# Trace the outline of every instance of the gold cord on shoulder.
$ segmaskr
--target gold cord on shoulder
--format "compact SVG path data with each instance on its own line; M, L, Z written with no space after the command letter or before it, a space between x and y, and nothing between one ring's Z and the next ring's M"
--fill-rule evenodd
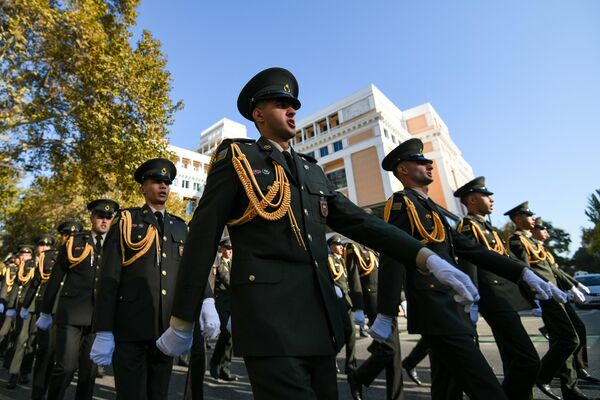
M472 230L474 235L474 239L479 243L485 246L489 250L497 253L503 255L508 255L508 249L504 245L501 239L496 231L492 229L492 234L495 241L495 245L491 246L487 240L481 228L475 223L469 221ZM462 219L458 229L461 230L463 221Z
M7 286L7 292L10 292L12 289L15 281L16 275L12 275L11 273L11 269L8 267L7 266L5 273L5 282Z
M543 244L539 243L536 247L531 242L521 235L519 238L521 243L529 256L529 260L530 264L538 264L547 259L548 254L545 249Z
M160 243L158 231L154 225L149 225L148 229L144 238L137 242L133 242L131 239L132 221L131 212L124 210L119 222L120 234L120 241L122 256L122 266L124 267L128 266L147 253L154 243L156 247L157 254L160 254ZM126 252L125 245L136 253L130 258L126 260Z
M333 257L328 257L328 261L330 270L334 281L338 281L345 273L344 265L340 265L338 269L338 266L337 268L334 262L332 261Z
M93 248L90 244L86 242L84 249L79 257L74 257L72 249L74 240L74 236L70 236L66 244L67 255L67 259L69 263L69 270L75 267L78 265L90 255L93 254Z
M46 283L49 279L50 275L50 273L45 273L44 268L45 252L42 252L38 257L37 261L38 265L38 270L40 274L42 282L42 283Z
M431 233L428 232L422 224L415 207L412 201L406 196L403 197L406 204L412 234L414 235L414 230L416 229L423 239L420 241L424 244L431 243L441 243L445 241L445 230L440 217L436 211L431 211L434 227Z
M360 268L359 273L360 277L363 277L369 275L375 267L375 256L372 251L368 250L369 260L368 265L362 257L362 254L357 246L353 242L352 246Z
M18 278L22 286L28 283L33 277L35 272L35 268L30 268L28 272L25 275L25 268L26 262L24 261L23 260L19 266L18 273Z
M389 220L391 212L392 205L393 205L394 196L392 193L392 195L386 202L384 210L383 218L385 222L389 222Z

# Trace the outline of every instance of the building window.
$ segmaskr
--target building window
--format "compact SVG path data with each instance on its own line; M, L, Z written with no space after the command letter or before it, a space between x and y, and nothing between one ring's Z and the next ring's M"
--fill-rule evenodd
M347 181L345 169L340 169L326 174L327 177L337 190L348 187L347 186Z
M339 124L339 118L337 113L336 113L334 114L333 114L328 117L330 130L338 126Z
M310 139L315 136L314 127L312 126L308 126L304 128L305 135L305 139L307 140Z
M182 180L182 188L188 189L189 187L189 181L187 180Z
M319 132L322 133L327 131L328 130L327 123L326 119L325 119L318 121L317 124L319 128Z
M389 134L387 129L384 128L384 134L385 138L389 138Z
M396 137L392 135L392 141L395 145L397 142Z
M334 152L335 152L339 151L343 149L343 145L341 140L333 143Z
M323 147L319 149L320 155L322 157L327 156L329 154L328 147L326 146L324 147Z
M201 191L201 184L198 182L193 182L193 190L197 191Z
M177 178L176 180L175 178L172 182L173 187L174 186L177 186L178 182Z
M187 216L191 216L193 214L196 204L196 202L195 201L190 199L187 203L185 208L185 212Z
M297 144L301 143L302 141L302 133L301 131L297 131L294 139L294 143Z

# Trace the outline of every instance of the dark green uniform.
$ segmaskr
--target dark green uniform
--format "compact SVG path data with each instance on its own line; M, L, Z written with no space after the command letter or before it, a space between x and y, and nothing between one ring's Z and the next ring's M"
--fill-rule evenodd
M231 263L231 259L226 259L219 257L213 269L214 273L214 290L215 306L219 315L221 330L210 361L211 374L217 378L221 376L227 379L230 375L230 367L233 350L231 335L225 328L229 319L231 312L230 279Z

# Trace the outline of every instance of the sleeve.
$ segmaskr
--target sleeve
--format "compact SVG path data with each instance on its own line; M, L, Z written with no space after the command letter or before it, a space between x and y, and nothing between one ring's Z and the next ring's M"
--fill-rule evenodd
M199 315L202 298L225 224L233 212L239 186L239 180L231 162L231 148L229 148L224 158L217 161L213 164L208 176L204 192L189 224L189 232L179 270L174 298L172 316L183 321L196 321Z
M478 283L477 266L468 261L461 257L458 261L458 265L459 269L468 275L477 287ZM478 243L475 239L470 222L467 218L463 218L461 222L458 227L458 232L474 242Z
M529 265L529 257L527 252L523 246L518 235L512 235L509 239L509 248L511 253L518 259Z
M31 281L27 287L25 294L22 301L22 307L28 309L31 305L34 299L42 280L38 269L36 268L34 276Z
M53 268L45 290L42 302L41 312L47 314L51 314L56 298L61 286L61 284L69 268L69 264L67 258L66 245L62 245L59 250L56 262Z
M226 270L223 264L219 263L217 270L217 274L218 274L220 280L228 287L230 286L230 272Z
M118 215L112 225L106 237L102 253L100 269L101 272L100 277L95 305L93 326L96 332L107 331L112 333L114 326L115 316L118 293L120 283L122 264L122 258L120 243L120 233L119 221L122 216Z
M348 281L349 287L349 293L353 306L353 310L364 310L364 303L362 290L358 268L357 263L351 261L347 266Z

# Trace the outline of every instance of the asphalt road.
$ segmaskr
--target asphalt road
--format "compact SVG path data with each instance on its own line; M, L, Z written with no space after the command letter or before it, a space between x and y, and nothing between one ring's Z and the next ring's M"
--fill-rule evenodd
M207 374L205 380L205 400L245 400L252 399L251 389L247 378L242 360L235 357L231 370L242 377L239 381L232 383L217 382ZM588 348L590 364L589 372L593 375L600 378L600 309L579 311L588 331ZM478 327L481 349L501 381L502 369L499 355L491 331L481 318ZM429 399L430 382L428 358L418 368L419 375L425 384L420 388L405 378L406 400ZM17 400L30 399L31 394L30 385L21 385L12 391L5 388L9 373L3 369L0 373L0 400L11 399ZM539 354L543 355L547 349L547 341L537 330L542 324L540 317L524 316L523 322ZM175 365L171 381L169 399L182 399L187 368ZM114 384L114 379L109 368L107 376L97 380L94 398L104 400L115 399ZM374 400L385 400L385 380L383 374L370 387L365 389L364 394L365 399ZM401 339L403 355L407 355L418 340L419 336L406 334L406 320L401 320ZM362 338L357 341L357 355L360 362L368 357L368 353L366 349L371 340ZM338 384L341 400L347 400L351 398L345 379L346 375L339 374L338 379ZM600 397L600 385L592 385L580 383L580 387L590 396ZM540 400L547 399L536 388L534 394L534 400ZM74 398L74 383L66 398L70 399ZM343 366L343 357L338 357L338 365ZM559 391L558 381L554 380L553 387ZM343 350L340 355L344 354Z

